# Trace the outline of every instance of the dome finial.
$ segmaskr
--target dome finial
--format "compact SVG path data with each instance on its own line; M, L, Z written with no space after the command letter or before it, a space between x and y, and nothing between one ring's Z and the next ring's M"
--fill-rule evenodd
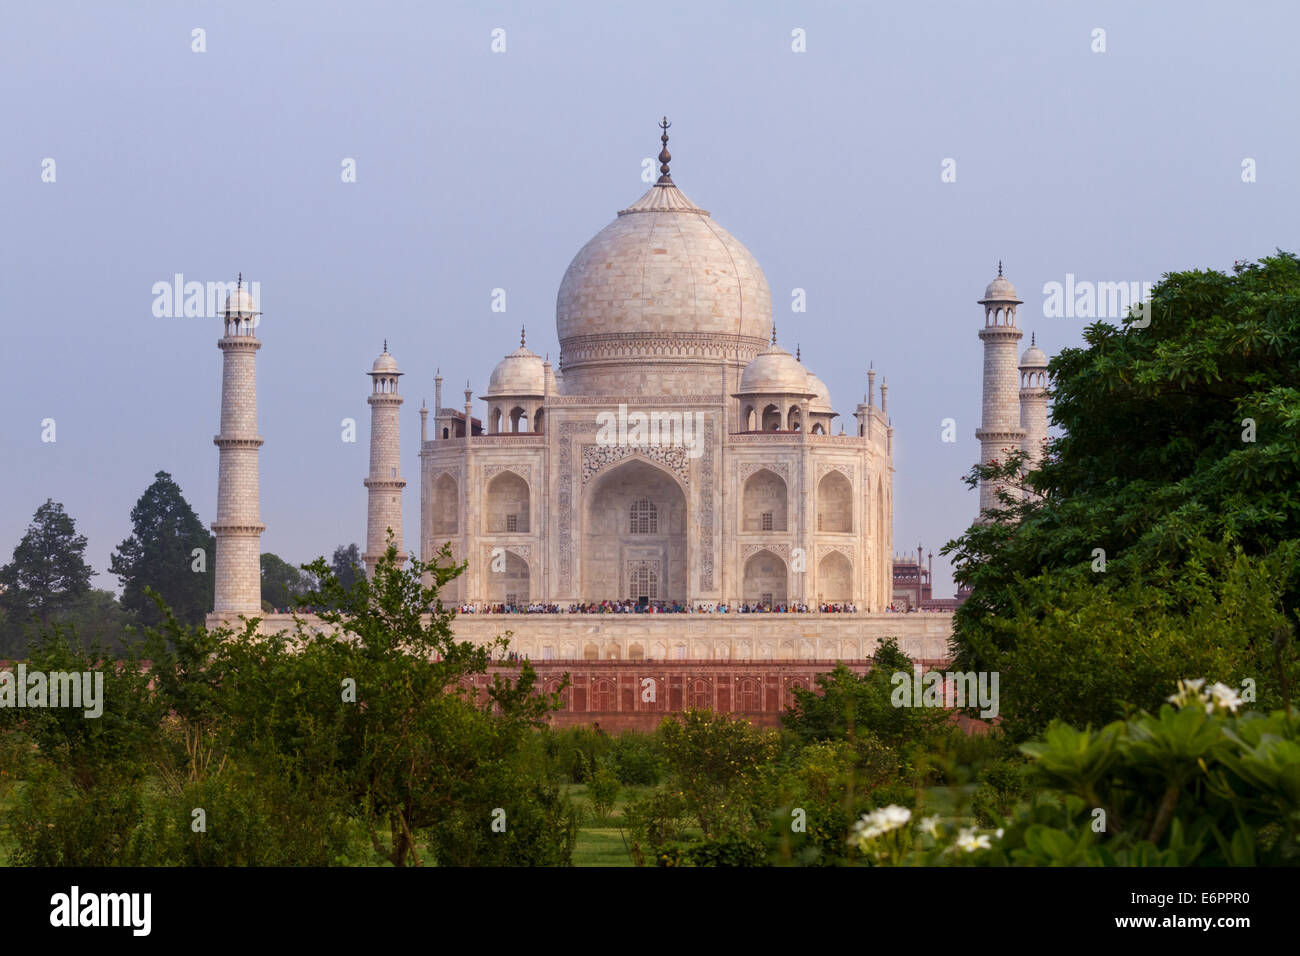
M525 326L521 325L521 347L525 347Z
M771 343L774 347L777 342L776 324L773 321L771 339Z
M999 260L998 267L998 276L1003 278L1003 267L1002 262L1003 261Z
M237 289L242 289L242 270L238 274L237 285Z
M796 352L796 360L801 362L801 347L797 343Z
M1031 332L1031 347L1035 345L1036 344L1035 342L1036 334L1035 332Z
M387 354L387 346L386 337L383 341L383 352Z
M673 185L669 169L669 163L671 159L671 155L668 150L667 145L669 138L666 130L671 126L665 115L660 125L662 132L661 138L662 148L658 157L661 173L656 185Z

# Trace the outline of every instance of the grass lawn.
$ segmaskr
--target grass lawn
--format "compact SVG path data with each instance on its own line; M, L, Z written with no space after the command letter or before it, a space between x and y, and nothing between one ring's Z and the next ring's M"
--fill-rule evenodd
M623 806L645 788L625 787L621 790L608 818L604 820L595 820L585 784L571 784L564 788L568 797L579 810L581 815L572 861L574 866L608 867L613 866L634 866L624 839L627 834L626 828L620 833Z

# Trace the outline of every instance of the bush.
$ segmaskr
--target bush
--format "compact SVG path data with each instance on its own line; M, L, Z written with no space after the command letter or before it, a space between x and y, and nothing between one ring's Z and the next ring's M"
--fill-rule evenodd
M816 676L817 690L794 689L794 704L782 716L782 723L803 742L850 738L856 736L872 736L889 745L896 745L925 736L946 719L943 712L931 708L894 706L892 675L901 671L910 675L913 670L912 661L898 648L896 640L891 638L881 643L874 652L870 671L860 677L841 663L830 673Z
M305 787L268 759L242 767L227 763L217 774L187 785L182 792L151 806L148 823L159 858L154 865L215 866L328 866L346 859L350 837L349 821L341 800L318 785ZM195 809L203 809L203 830L195 831Z
M10 861L12 865L51 867L100 867L153 863L153 854L141 842L144 813L144 790L138 781L101 775L92 789L80 789L64 774L46 763L32 767L32 775L20 790L16 804L8 816L7 827L14 843Z
M1026 778L1027 767L1023 759L1004 759L991 764L977 774L978 786L972 800L972 809L978 822L985 827L1001 827L1010 818L1021 802L1030 799L1032 794Z
M599 761L593 766L589 766L586 778L586 791L594 812L595 822L602 823L607 820L621 790L621 786L617 775L606 761Z
M652 786L659 783L665 771L665 759L658 741L654 736L633 731L627 731L612 738L609 754L609 760L620 782L626 786Z
M768 849L762 840L752 836L728 836L723 838L698 840L684 845L670 845L660 848L656 856L656 866L732 867L750 867L767 865Z
M632 856L637 865L644 865L647 856L658 865L680 865L677 863L659 863L659 856L665 852L673 860L679 859L680 853L668 853L667 848L681 841L689 828L690 814L685 800L681 792L661 787L626 805L623 812L623 818L629 828L631 837L630 848Z
M574 784L585 783L588 766L608 756L612 748L611 738L602 732L586 727L573 727L558 730L550 729L546 731L546 753L549 761L557 768L562 779Z
M518 777L511 782L503 781L480 792L480 801L461 803L442 825L429 830L429 849L438 866L570 866L577 832L577 813L557 787Z

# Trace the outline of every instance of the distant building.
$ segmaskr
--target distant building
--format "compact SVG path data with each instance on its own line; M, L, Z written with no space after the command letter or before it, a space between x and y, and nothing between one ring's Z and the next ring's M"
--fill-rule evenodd
M923 611L953 611L964 602L970 592L959 589L957 598L934 598L932 594L933 551L929 552L927 557L923 557L923 547L918 544L916 555L895 555L893 559L893 594L892 607L896 612Z

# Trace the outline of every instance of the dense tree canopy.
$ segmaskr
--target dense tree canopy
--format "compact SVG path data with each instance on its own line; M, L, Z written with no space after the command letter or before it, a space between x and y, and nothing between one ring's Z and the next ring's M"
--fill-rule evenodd
M75 605L90 590L90 579L95 573L85 561L86 538L76 533L74 520L64 511L62 504L48 500L36 510L32 523L13 552L13 561L0 568L0 606L4 609L6 620L6 642L12 646L14 636L34 618L47 624L54 615Z
M1051 363L1054 423L1064 434L1052 442L1043 465L1019 481L1019 458L973 470L968 479L1007 477L1013 484L993 522L975 525L943 550L955 558L957 580L973 587L972 597L956 614L955 649L960 664L977 669L1004 669L1034 641L1042 652L1073 644L1081 654L1090 640L1079 619L1103 604L1131 648L1143 647L1144 679L1123 693L1088 699L1103 710L1056 715L1071 719L1114 719L1117 699L1152 708L1169 690L1174 676L1257 677L1266 692L1278 675L1272 640L1294 625L1300 577L1300 259L1282 252L1226 274L1199 270L1167 275L1153 291L1149 326L1128 318L1120 328L1099 321L1085 330L1086 347L1065 349ZM1174 637L1187 637L1186 621L1193 621L1203 642L1232 651L1215 665L1236 670L1236 674L1183 674L1196 663ZM1003 683L1003 696L1043 694L1083 676L1078 654L1056 671ZM1117 653L1096 662L1118 688L1133 676ZM1040 495L1022 501L1014 491L1023 486ZM1040 707L1031 727L1052 715Z
M263 609L288 612L301 603L301 597L314 587L314 579L297 568L272 553L263 553L261 557L261 589Z
M159 471L131 511L133 534L121 543L111 558L110 571L119 577L123 587L121 602L123 608L134 613L142 623L152 625L160 622L157 605L143 594L146 586L158 593L183 623L198 623L212 607L214 587L214 537L204 527L167 471ZM195 555L196 548L203 553L200 557Z
M340 545L334 550L331 561L331 568L341 587L345 590L350 590L355 584L359 575L364 574L362 555L357 544L353 543L345 546Z

